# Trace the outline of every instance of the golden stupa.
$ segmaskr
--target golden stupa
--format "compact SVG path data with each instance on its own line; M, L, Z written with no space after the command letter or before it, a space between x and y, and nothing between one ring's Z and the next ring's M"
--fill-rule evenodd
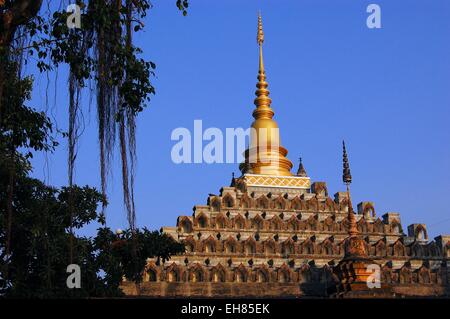
M293 165L291 161L286 158L287 150L280 145L279 129L277 123L273 120L274 112L271 107L271 99L269 96L268 84L266 78L263 60L263 56L262 45L264 41L264 37L261 14L258 18L257 42L259 46L259 67L257 88L254 103L256 107L252 114L255 119L251 126L250 146L245 153L245 162L241 164L240 168L243 173L270 175L279 176L292 176L291 170Z

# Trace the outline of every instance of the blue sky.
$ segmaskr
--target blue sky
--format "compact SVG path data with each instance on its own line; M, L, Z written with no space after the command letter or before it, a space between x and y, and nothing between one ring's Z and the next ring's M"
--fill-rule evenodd
M302 155L307 172L313 181L326 181L331 195L344 189L341 180L341 140L346 139L353 178L352 191L354 203L373 200L378 217L389 211L400 212L404 228L414 222L426 223L431 237L450 232L450 210L448 202L450 195L450 2L442 0L424 1L387 1L323 0L305 1L233 0L225 1L191 0L188 16L184 17L176 10L175 1L155 0L146 20L146 30L135 39L143 49L145 58L154 61L157 67L153 83L157 91L149 106L138 118L138 167L136 185L137 220L139 225L154 229L164 226L174 226L178 215L191 215L194 204L205 204L208 193L218 193L220 188L229 184L232 172L239 173L238 164L174 164L171 159L171 131L178 127L193 128L194 119L202 119L204 127L248 127L251 123L258 62L256 35L257 11L261 10L265 31L264 58L275 117L280 127L282 145L289 150L288 157L297 165L297 158ZM82 185L99 186L97 141L95 111L89 108L85 98L85 130L80 142L75 181ZM63 140L57 153L37 156L34 162L34 175L56 186L67 184L66 144ZM114 228L127 227L122 203L120 167L115 164L109 190L108 224ZM51 113L62 130L67 128L67 113L66 74L62 71L59 75L58 93L54 104L53 85L48 93ZM368 29L366 25L366 8L371 2L381 6L382 29ZM37 75L33 103L39 109L45 108L47 75Z

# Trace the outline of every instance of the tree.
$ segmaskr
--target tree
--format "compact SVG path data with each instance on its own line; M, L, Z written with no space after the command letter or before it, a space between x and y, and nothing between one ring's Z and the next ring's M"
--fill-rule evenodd
M142 272L148 256L166 260L172 255L184 251L184 247L166 235L135 228L135 213L133 192L135 153L135 116L143 110L155 90L149 81L155 65L138 57L142 50L133 46L132 35L141 29L143 18L150 7L148 0L96 0L76 1L83 10L83 29L71 31L66 25L67 12L55 10L50 17L39 16L42 1L12 0L0 0L0 226L0 293L9 296L47 297L68 296L110 296L120 294L119 284L124 276L138 283L142 278ZM69 140L68 169L68 186L58 189L46 185L40 181L29 177L31 166L29 160L36 151L52 151L58 144L53 137L53 125L47 116L27 105L33 86L33 77L22 77L22 66L26 54L38 56L37 66L43 72L53 70L63 64L70 65L68 106L69 124L68 132L61 135ZM79 97L87 81L93 81L97 88L96 94L100 148L101 193L92 188L76 186L73 178L78 132L77 114L80 110ZM106 172L117 135L120 144L122 167L124 201L130 228L119 237L105 226L104 208L106 204ZM65 271L68 263L77 263L82 268L82 289L69 290L64 282L68 275ZM94 238L80 237L73 231L95 221L102 225ZM177 1L177 7L185 13L187 2ZM99 205L103 207L101 212L96 212Z
M12 230L13 239L9 255L5 255L4 244L6 240L4 232L0 232L0 294L9 297L55 298L66 297L101 297L120 296L122 293L119 286L124 276L128 279L139 283L142 279L142 274L148 257L156 257L166 260L173 254L184 252L184 246L164 234L147 230L126 230L120 237L104 226L101 216L96 210L102 199L102 195L93 188L73 186L71 190L66 187L58 189L47 186L37 180L18 173L15 181L14 204L15 218ZM73 263L79 265L81 270L81 289L69 289L66 284L69 255L68 245L70 236L74 236L73 243L76 248ZM73 235L68 229L72 226L78 229L96 220L102 225L94 238ZM0 203L4 203L7 195L5 183L0 184ZM70 196L74 198L73 226L68 208ZM5 204L0 204L0 222L3 222ZM10 173L0 170L0 181L4 181L3 175Z
M8 64L9 50L17 30L20 26L28 23L28 21L36 16L42 4L42 0L19 0L15 1L5 0L0 0L0 97L3 97L4 88L7 77L5 75L5 68ZM2 107L2 103L0 100L0 116L1 118Z
M3 176L6 183L4 202L6 205L4 228L6 237L5 248L5 252L8 256L10 250L12 219L13 221L13 205L15 180L18 173L23 173L30 169L30 164L28 159L32 157L32 151L51 151L57 146L57 142L51 138L52 125L49 119L42 113L36 112L31 108L24 104L31 97L32 81L32 77L27 77L23 79L18 78L18 63L15 61L9 61L4 67L4 74L8 80L4 86L5 90L3 96L0 97L0 101L4 106L2 114L0 118L0 151L1 167L3 171L9 173ZM18 150L26 150L24 155Z
M155 64L140 57L142 50L133 45L133 35L143 29L143 20L151 6L149 0L81 0L75 1L81 10L82 28L70 29L67 23L69 15L64 9L55 8L50 16L41 15L39 11L43 1L11 0L0 0L0 96L2 96L6 85L3 70L13 56L35 55L38 59L37 66L43 72L53 70L64 64L69 65L69 100L67 104L69 121L67 136L68 140L68 186L74 185L74 170L79 132L80 96L88 81L92 81L96 89L95 96L97 110L100 163L101 189L102 195L106 198L107 190L108 169L112 159L115 143L119 144L122 172L123 200L130 228L135 228L134 180L136 157L136 142L135 138L136 126L135 118L147 106L151 95L156 92L150 81L155 69ZM185 16L188 5L187 0L177 0L176 4ZM0 118L2 115L2 102L0 102Z
M184 251L184 246L166 235L144 229L127 230L119 237L106 227L104 216L96 210L105 199L98 191L87 186L83 187L73 186L56 189L28 176L31 170L30 159L36 151L52 151L58 144L50 137L53 127L49 118L26 105L30 96L32 78L18 79L17 74L18 63L10 62L5 68L8 81L3 99L4 105L3 115L0 121L0 225L5 226L0 229L0 295L15 297L68 297L117 296L121 294L119 286L123 276L140 283L147 258L156 257L167 260L170 256ZM69 263L79 264L81 271L81 289L68 289L66 285L66 268ZM80 229L92 222L99 222L101 227L94 239L75 235L71 228ZM73 257L69 245L74 247Z

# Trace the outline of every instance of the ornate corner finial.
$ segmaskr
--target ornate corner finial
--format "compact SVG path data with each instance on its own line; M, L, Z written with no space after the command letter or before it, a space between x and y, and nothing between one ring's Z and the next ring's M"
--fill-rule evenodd
M346 185L347 187L348 205L348 212L349 230L348 232L351 238L359 234L359 232L357 229L355 214L353 208L350 193L350 189L349 185L351 184L352 180L347 153L345 143L345 141L343 141L343 181Z
M297 172L297 176L306 177L307 177L307 173L303 165L302 161L302 157L300 157L299 160L299 167Z
M352 178L350 170L349 163L346 150L345 141L343 141L343 182L347 185L351 184L352 180Z
M258 26L257 37L257 41L258 45L262 45L262 44L264 41L264 34L263 30L262 21L261 13L259 11L258 16Z
M236 184L235 178L235 174L236 173L232 172L232 177L230 185L230 187L234 187Z

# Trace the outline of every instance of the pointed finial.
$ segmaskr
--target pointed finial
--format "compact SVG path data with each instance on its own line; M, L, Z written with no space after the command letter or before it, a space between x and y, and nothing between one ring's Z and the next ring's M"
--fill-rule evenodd
M343 141L343 182L347 185L351 184L352 180L352 178L350 170L349 163L346 150L345 141Z
M353 208L351 199L350 195L349 186L347 186L348 206L348 216L349 228L348 232L351 237L353 236L357 236L359 233L357 226L355 214Z
M258 15L258 21L257 42L259 46L259 69L257 79L258 77L257 89L255 93L257 97L254 101L255 106L257 107L258 111L254 112L253 116L257 119L261 118L268 119L272 119L274 114L272 109L270 108L271 100L269 96L270 92L267 88L269 84L266 82L266 78L263 59L263 53L262 44L264 41L264 35L262 25L262 20L260 12Z
M235 178L235 174L236 173L232 172L232 179L230 185L230 187L234 187L236 185Z
M359 232L357 228L355 215L352 204L350 193L350 189L349 185L351 184L352 180L347 154L346 150L345 141L343 141L343 181L346 185L347 186L348 208L348 216L349 228L348 232L351 237L358 236Z
M302 158L300 156L299 161L299 167L297 172L297 176L303 177L307 177L307 174L302 162Z
M258 14L258 23L257 40L257 44L261 46L264 41L264 34L263 32L262 19L260 11Z

